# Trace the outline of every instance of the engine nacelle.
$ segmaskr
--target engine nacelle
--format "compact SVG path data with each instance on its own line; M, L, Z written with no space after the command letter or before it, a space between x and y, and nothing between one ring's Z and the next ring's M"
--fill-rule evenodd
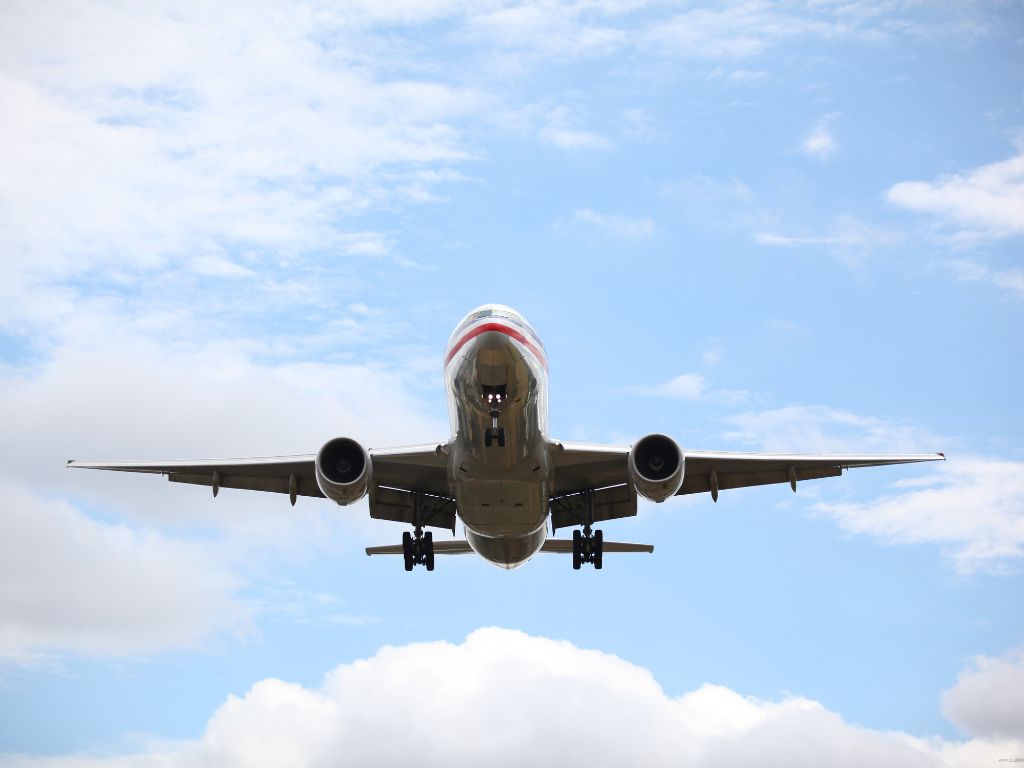
M372 464L368 452L357 441L342 437L330 440L321 448L316 457L315 464L316 479L320 489L326 497L341 505L348 505L361 499L368 491L372 473Z
M632 448L628 457L628 471L630 480L638 494L647 499L660 503L673 496L681 487L684 477L684 454L675 441L669 437L659 434L651 434L640 439Z

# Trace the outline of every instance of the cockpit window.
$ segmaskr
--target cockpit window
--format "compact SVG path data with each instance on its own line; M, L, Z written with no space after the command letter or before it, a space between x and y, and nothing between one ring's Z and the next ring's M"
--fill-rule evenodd
M536 332L528 322L518 313L510 309L502 307L487 307L479 310L468 315L455 331L453 337L459 335L471 324L486 318L496 318L509 320L528 329L536 339Z

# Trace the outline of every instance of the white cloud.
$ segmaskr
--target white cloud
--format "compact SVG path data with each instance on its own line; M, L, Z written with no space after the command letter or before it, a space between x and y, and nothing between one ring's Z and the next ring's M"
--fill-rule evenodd
M895 245L903 240L903 234L872 226L852 216L845 215L836 218L827 234L801 235L781 234L764 230L755 232L751 238L756 244L775 247L798 248L806 247L815 248L826 248L834 256L849 266L854 267L877 248Z
M242 697L230 696L211 717L201 740L177 745L160 744L129 756L131 764L251 766L335 764L341 754L348 765L407 765L411 754L423 765L519 765L540 762L553 765L748 766L752 754L772 765L902 766L957 767L1020 753L1024 740L950 742L870 729L851 724L813 700L791 695L774 702L746 696L721 686L707 684L676 697L668 696L648 671L611 655L513 631L492 628L473 631L461 645L439 642L382 648L371 658L340 666L328 674L319 689L268 678L257 683ZM64 755L57 758L7 757L0 765L114 766L127 758ZM586 712L581 722L570 724L570 713ZM458 723L458 742L453 742L452 723Z
M805 137L801 145L802 151L809 157L819 160L824 160L833 155L838 148L838 144L828 126L829 118L822 118L809 132Z
M967 282L980 282L989 284L1006 291L1018 298L1024 298L1024 269L1004 269L993 267L982 262L968 259L957 259L948 264L958 279Z
M997 573L1018 568L1024 555L1024 463L974 457L954 457L922 478L894 482L891 494L864 503L819 503L814 508L817 513L832 519L848 532L870 535L888 543L934 543L946 547L957 570L962 573L985 571Z
M844 410L823 406L788 406L782 408L744 413L729 417L727 421L733 428L725 437L760 450L782 452L927 452L936 450L938 438L919 428L875 417L864 417Z
M678 376L651 390L651 393L680 399L693 400L700 399L705 392L705 381L703 376L699 374L687 373Z
M933 182L907 181L896 184L887 191L887 199L894 204L936 216L948 224L960 228L963 235L997 238L1024 234L1024 151L1008 159L979 167L963 173L944 176Z
M160 477L64 469L67 458L194 458L315 452L327 438L345 433L374 447L445 438L448 426L411 395L408 386L419 375L408 370L327 362L309 363L304 348L289 348L290 340L218 337L186 314L172 313L168 322L205 341L184 344L165 329L163 320L140 313L128 321L88 304L71 316L78 326L43 358L18 367L0 367L0 606L0 658L25 660L51 653L130 654L203 644L211 635L244 629L248 618L271 610L253 573L315 550L356 554L359 546L388 533L369 519L364 502L343 510L322 499L301 498L294 509L284 496L224 489L215 501L207 488L170 484ZM357 346L361 334L377 334L369 307L355 306L350 324L324 329L333 344L340 339ZM325 620L353 624L372 619L333 609ZM152 338L140 338L139 329L147 329ZM319 340L306 339L315 352Z
M64 500L42 498L6 480L0 492L0 593L0 661L28 660L41 654L71 650L95 654L130 654L193 646L219 630L245 631L252 609L236 596L240 583L214 547L93 520Z
M940 20L933 24L914 24L894 13L888 4L875 2L836 5L828 3L808 2L783 5L756 1L708 7L691 7L667 19L654 21L647 30L645 37L667 55L704 60L739 60L754 58L772 47L802 39L837 40L853 40L870 44L883 43L896 37L928 31L933 34L951 34L958 26L955 20Z
M1018 649L1001 657L979 656L972 660L971 666L960 673L954 686L942 694L942 712L967 733L975 737L995 739L1024 739L1024 649Z
M538 132L538 136L545 142L561 149L570 150L603 150L611 147L612 143L608 138L596 132L580 127L581 119L574 111L564 106L549 109L543 119L543 123Z
M709 387L704 375L696 373L683 373L661 384L651 387L634 387L627 390L643 395L693 401L710 401L734 405L747 402L754 396L745 390L732 390ZM711 364L717 361L717 350L705 354L705 361Z
M894 482L891 493L869 501L814 504L814 513L833 520L847 532L871 536L889 544L931 543L944 547L957 571L965 574L980 571L998 573L1017 568L1024 555L1024 463L971 456L952 456L947 462L931 464L921 477ZM841 453L930 453L950 447L926 430L880 418L859 416L848 411L820 406L794 406L760 412L752 412L730 417L727 421L737 429L726 436L761 450L778 452Z
M156 4L109 10L94 4L54 13L30 3L7 15L0 36L0 109L7 117L0 124L0 197L6 202L0 215L0 257L17 280L30 287L51 278L64 281L95 269L130 274L185 262L202 275L243 277L251 267L208 256L212 247L233 253L241 248L289 256L310 251L373 255L387 251L379 235L366 239L355 221L369 209L413 198L401 173L446 168L472 157L455 123L479 116L488 98L477 91L432 79L401 78L379 72L388 62L351 24L347 9L305 9L268 2L221 12L196 4L170 12ZM416 194L425 199L438 181L426 176L417 179ZM365 57L350 59L348 41L361 35Z
M572 231L586 233L601 238L610 237L625 240L648 240L655 234L655 225L653 220L647 217L633 217L610 213L601 213L585 208L576 210L569 220L556 224L556 229L565 232Z
M764 226L770 217L759 205L756 195L746 183L735 177L717 178L702 174L692 174L667 183L662 191L667 198L678 204L675 215L695 227L709 227L728 230L746 230Z
M732 203L748 201L752 196L750 188L740 180L735 178L725 179L718 179L700 174L694 174L677 180L666 186L665 193L670 197L689 203L693 203L711 200L716 201L724 201Z

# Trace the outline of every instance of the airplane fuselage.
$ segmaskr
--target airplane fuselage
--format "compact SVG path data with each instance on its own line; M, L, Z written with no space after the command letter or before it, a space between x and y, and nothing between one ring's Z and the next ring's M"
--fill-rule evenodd
M445 376L451 431L448 462L449 480L470 547L488 561L508 569L519 567L539 551L545 540L552 472L548 426L547 364L543 347L533 328L516 312L500 305L488 305L468 314L450 338L445 361Z

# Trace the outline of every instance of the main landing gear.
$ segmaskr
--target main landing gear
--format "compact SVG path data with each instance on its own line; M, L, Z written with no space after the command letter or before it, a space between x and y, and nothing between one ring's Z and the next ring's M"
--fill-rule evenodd
M578 528L573 531L573 568L578 571L584 563L592 563L597 570L602 569L603 563L603 534L601 530L592 531L590 525L586 524L581 532Z
M428 571L434 571L434 552L431 532L424 533L421 526L416 526L414 534L407 531L403 533L403 551L405 570L412 571L415 565L425 565Z

